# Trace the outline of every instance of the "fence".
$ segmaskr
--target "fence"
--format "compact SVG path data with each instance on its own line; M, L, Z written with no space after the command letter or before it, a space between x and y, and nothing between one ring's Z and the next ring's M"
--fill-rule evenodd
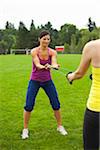
M12 49L11 52L11 54L18 54L16 55L21 54L29 55L31 51L30 49Z

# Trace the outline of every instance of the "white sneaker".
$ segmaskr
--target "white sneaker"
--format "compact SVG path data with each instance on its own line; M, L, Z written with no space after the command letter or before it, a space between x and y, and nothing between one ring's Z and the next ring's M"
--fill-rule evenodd
M57 131L58 131L63 135L67 135L68 134L64 127L63 126L59 126L57 129Z
M22 133L21 137L22 135L22 139L27 139L29 137L28 132L29 134L28 129L23 129Z

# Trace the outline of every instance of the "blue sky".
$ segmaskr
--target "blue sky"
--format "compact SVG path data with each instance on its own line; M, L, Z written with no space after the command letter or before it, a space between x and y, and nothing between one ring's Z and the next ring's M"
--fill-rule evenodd
M19 23L19 21L23 21L27 28L29 28L32 19L33 19L36 26L40 26L42 23L43 25L45 24L49 21L52 23L53 27L59 30L61 25L65 24L66 23L70 23L74 24L79 28L86 28L87 26L89 16L90 18L91 16L92 20L96 22L97 26L99 26L100 28L100 0L15 0L17 1L11 0L1 0L0 5L0 29L4 28L5 24L7 20L14 24L16 28L18 27Z

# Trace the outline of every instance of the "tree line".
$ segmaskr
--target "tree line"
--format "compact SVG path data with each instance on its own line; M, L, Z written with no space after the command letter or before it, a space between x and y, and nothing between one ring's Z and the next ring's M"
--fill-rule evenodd
M55 46L59 46L64 45L64 53L81 53L83 48L84 44L91 40L97 39L100 38L100 27L96 27L96 26L95 22L92 22L90 17L88 21L87 29L80 29L80 30L75 26L77 25L69 24L67 23L61 26L59 30L53 28L51 22L48 21L45 25L41 25L37 27L35 26L34 21L33 19L31 22L30 27L28 30L24 23L20 21L18 29L15 28L13 24L7 21L5 25L5 29L1 29L0 32L0 53L5 52L7 49L7 53L9 54L11 49L31 49L34 47L38 46L38 36L41 30L47 30L50 32L51 36L51 40L50 47L55 48Z

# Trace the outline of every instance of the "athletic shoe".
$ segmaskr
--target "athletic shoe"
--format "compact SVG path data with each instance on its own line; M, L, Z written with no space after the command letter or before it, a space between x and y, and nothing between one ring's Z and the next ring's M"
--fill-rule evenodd
M64 127L63 126L59 126L57 129L57 131L58 131L63 135L67 135L68 134Z
M23 129L22 133L21 137L22 135L22 139L26 139L29 138L28 132L29 134L28 129Z

